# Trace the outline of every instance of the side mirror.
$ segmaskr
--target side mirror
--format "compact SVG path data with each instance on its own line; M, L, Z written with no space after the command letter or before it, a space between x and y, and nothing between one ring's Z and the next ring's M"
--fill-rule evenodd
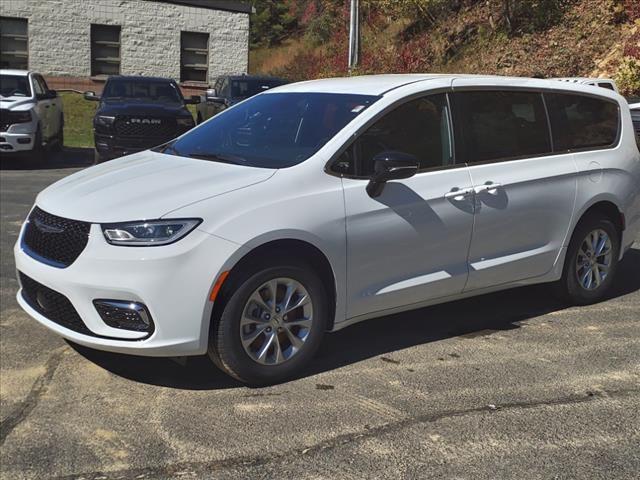
M225 105L225 99L221 97L219 97L217 92L216 89L208 89L205 94L206 102L209 103L221 104Z
M58 94L56 90L50 90L47 92L48 98L53 99L57 98L58 96Z
M100 96L96 95L95 92L91 91L86 91L83 96L84 96L84 99L90 101L98 101L100 100Z
M197 95L194 95L187 99L185 99L185 104L197 104L201 103L201 97Z
M414 155L396 151L386 151L378 154L373 158L374 168L374 172L366 188L367 192L371 198L376 198L381 194L387 181L401 179L409 178L415 175L419 168L419 161Z

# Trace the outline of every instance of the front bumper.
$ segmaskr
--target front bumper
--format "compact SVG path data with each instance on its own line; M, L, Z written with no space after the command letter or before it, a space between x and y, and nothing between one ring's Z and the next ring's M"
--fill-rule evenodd
M17 295L18 303L32 317L47 328L76 343L100 350L148 356L175 356L198 355L206 352L212 304L209 299L211 288L225 264L241 247L235 244L196 229L184 238L173 244L155 247L124 247L111 245L106 242L98 224L92 224L87 246L77 259L67 268L58 268L42 263L28 255L21 247L22 232L14 250L17 270L45 286L67 297L92 335L79 333L47 318L31 307L23 297L21 288ZM93 303L97 298L138 302L147 306L155 325L153 333L147 338L148 333L114 328L107 325L99 315Z
M0 153L15 153L29 151L34 149L36 133L18 133L0 132Z

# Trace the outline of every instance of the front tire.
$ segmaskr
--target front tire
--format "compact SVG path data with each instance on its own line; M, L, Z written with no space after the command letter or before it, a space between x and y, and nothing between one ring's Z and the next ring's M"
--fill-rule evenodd
M259 267L242 278L228 279L221 293L223 308L219 318L213 318L209 343L209 355L213 362L224 371L241 382L253 385L262 385L278 383L293 376L308 364L319 348L328 320L327 296L322 281L306 263L290 261L276 265Z
M557 286L560 294L572 304L585 305L596 303L605 298L614 280L619 260L620 250L620 236L618 230L611 220L599 214L593 214L583 219L578 225L575 230L568 249L562 278Z

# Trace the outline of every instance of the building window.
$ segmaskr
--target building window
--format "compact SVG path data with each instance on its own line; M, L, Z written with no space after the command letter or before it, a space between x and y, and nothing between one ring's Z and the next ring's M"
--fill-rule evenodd
M0 17L0 67L5 68L20 69L24 70L28 69L28 23L26 19Z
M121 30L120 26L91 24L91 76L98 76L118 75L120 72L120 34Z
M196 82L207 83L208 79L208 53L209 33L181 32L181 70L180 77L182 82Z

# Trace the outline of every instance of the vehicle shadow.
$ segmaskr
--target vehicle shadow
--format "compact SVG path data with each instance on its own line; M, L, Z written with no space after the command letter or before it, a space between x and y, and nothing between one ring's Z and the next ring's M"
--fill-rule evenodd
M8 154L4 154L0 162L0 170L45 170L88 167L93 165L94 161L93 148L65 147L61 152L46 152L43 159L37 162L27 154L14 155Z
M535 285L481 296L370 320L352 326L338 332L327 335L320 351L311 366L301 373L297 378L302 378L414 346L454 337L475 338L507 330L517 329L528 320L552 312L563 310L570 306L552 296L548 285ZM137 357L101 352L71 344L73 348L87 359L115 374L134 381L173 388L197 390L236 388L242 385L221 372L205 357L190 357L184 365L170 359ZM640 290L640 249L631 249L620 266L615 284L608 299L620 297Z

